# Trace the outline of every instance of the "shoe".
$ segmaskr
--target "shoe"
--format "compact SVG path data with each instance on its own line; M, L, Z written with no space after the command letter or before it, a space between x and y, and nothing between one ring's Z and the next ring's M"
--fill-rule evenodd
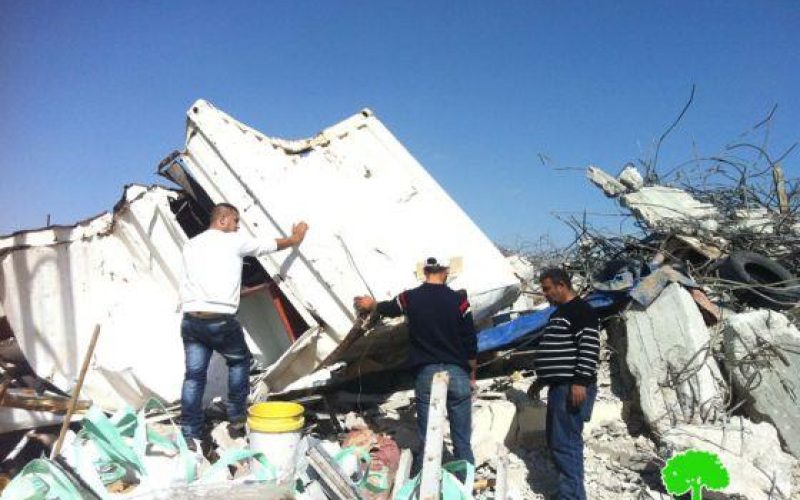
M186 439L187 448L193 453L198 453L198 450L202 451L202 444L200 440L199 439L191 438L186 438L185 441Z
M228 433L231 439L236 439L245 437L247 434L246 421L238 421L236 422L230 422L227 427Z

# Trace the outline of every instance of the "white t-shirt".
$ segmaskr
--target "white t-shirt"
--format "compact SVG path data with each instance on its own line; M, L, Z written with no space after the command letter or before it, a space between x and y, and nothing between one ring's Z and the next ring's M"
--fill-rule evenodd
M183 312L208 312L232 314L236 313L240 302L241 276L244 256L256 256L277 251L276 240L262 241L256 240L236 232L225 232L215 229L209 229L187 241L183 249L183 274L180 292Z

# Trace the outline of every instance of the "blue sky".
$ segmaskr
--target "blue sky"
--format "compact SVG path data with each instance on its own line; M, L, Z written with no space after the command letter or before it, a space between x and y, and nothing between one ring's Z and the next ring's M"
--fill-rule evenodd
M572 235L551 213L566 211L612 212L616 207L588 184L580 171L544 168L536 157L541 152L563 167L583 167L591 163L615 172L626 162L643 156L684 105L693 83L697 85L694 103L677 130L664 143L659 163L666 166L692 157L694 143L702 155L714 153L765 116L775 103L779 105L770 139L773 152L784 149L800 138L800 5L795 1L453 2L179 2L0 1L0 234L43 225L49 212L53 222L67 224L111 208L127 183L162 182L153 172L166 153L182 147L185 109L200 97L269 135L291 138L306 137L369 106L491 238L506 245L547 235L562 243ZM792 155L784 165L788 176L800 175L800 155Z

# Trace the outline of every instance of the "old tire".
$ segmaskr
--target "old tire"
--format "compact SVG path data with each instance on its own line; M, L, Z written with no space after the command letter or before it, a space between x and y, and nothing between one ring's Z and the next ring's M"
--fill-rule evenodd
M753 307L763 307L780 310L790 309L800 302L800 287L796 284L797 278L788 270L777 262L761 254L743 251L732 253L720 268L720 276L725 279L750 286L750 288L739 288L734 290L735 297Z

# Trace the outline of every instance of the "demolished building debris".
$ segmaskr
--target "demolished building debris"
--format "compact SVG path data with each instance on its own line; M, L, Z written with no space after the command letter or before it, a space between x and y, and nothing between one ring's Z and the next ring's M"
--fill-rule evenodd
M257 360L266 370L261 394L276 393L319 367L340 362L343 373L354 359L361 359L361 372L394 367L404 360L403 336L385 334L402 328L401 322L387 325L343 353L335 348L353 328L356 318L350 303L353 296L371 292L383 300L416 283L414 270L421 255L435 252L462 257L463 270L450 285L468 290L476 320L484 320L516 299L520 285L502 255L380 122L367 110L305 141L288 142L267 137L219 111L205 101L197 101L188 111L186 150L170 155L159 167L160 172L182 185L182 192L157 187L129 186L114 211L69 227L54 227L16 233L0 240L4 305L12 331L35 371L68 391L76 375L78 354L85 347L94 323L101 323L112 339L100 344L85 392L98 404L111 411L127 404L137 407L153 395L172 402L178 398L182 376L182 348L179 336L178 283L181 270L180 250L186 239L204 229L211 203L225 200L242 207L241 230L259 238L278 238L297 213L314 225L314 232L299 252L284 252L249 262L244 276L245 290L239 314ZM215 355L206 400L224 393L225 380ZM435 210L450 221L443 229L413 222Z
M49 437L36 446L20 433L0 472L19 473L12 483L13 490L53 477L87 497L114 498L123 496L232 498L412 498L416 487L437 496L443 488L465 499L541 499L554 491L556 474L545 447L546 390L539 399L527 390L535 381L528 362L552 309L540 297L535 278L545 260L503 255L368 109L306 140L290 141L265 136L200 99L188 109L185 148L167 155L157 171L179 187L128 186L113 211L73 225L18 232L0 239L0 342L11 338L37 377L26 384L1 379L0 433L59 423L59 414L9 406L9 402L73 392L80 358L97 323L104 331L80 396L87 401L61 455L21 464L22 451L50 451ZM732 498L794 498L800 473L797 423L800 419L800 335L795 325L800 298L797 196L784 196L780 204L748 195L742 202L726 187L705 191L696 186L668 184L628 163L616 177L592 165L586 176L634 218L639 233L610 236L573 219L577 241L558 255L576 275L589 304L604 318L597 398L592 419L585 427L586 488L590 499L668 498L659 474L668 459L686 449L713 451L731 472L731 483L724 493ZM245 261L240 318L256 361L252 368L253 401L290 399L304 404L306 422L290 477L278 478L267 454L248 449L247 439L230 436L218 397L225 393L226 375L221 359L213 360L205 399L210 436L196 455L188 452L175 422L182 372L177 283L182 245L206 226L211 205L224 200L241 208L241 231L260 239L283 237L295 218L307 219L313 229L301 248ZM405 357L406 339L403 321L356 317L351 297L368 293L382 301L415 284L417 261L428 253L452 256L462 263L449 284L467 291L479 330L480 378L474 397L472 442L477 468L447 463L451 442L440 421L427 444L430 466L411 478L411 450L421 451L414 418L415 404L408 377L396 370ZM444 228L419 223L432 211L451 222Z
M800 421L800 408L797 391L800 386L800 332L783 314L768 310L757 310L731 316L725 319L723 334L725 354L724 365L730 374L733 387L743 398L743 402L749 406L748 412L754 419L767 421L773 424L789 452L796 457L800 457L800 435L797 431L797 426Z
M668 447L670 453L693 449L714 452L728 470L731 482L726 490L750 498L791 498L794 491L792 476L792 469L796 464L796 459L780 450L780 445L774 428L766 423L756 424L743 417L734 417L729 421L716 426L684 424L678 425L666 431L661 442Z
M115 210L69 227L53 227L17 233L1 239L3 298L9 324L25 356L37 374L50 380L57 386L69 391L78 375L80 355L88 345L94 325L102 322L109 338L98 346L94 364L86 381L85 394L102 407L116 409L127 403L137 407L154 394L172 401L178 396L182 367L172 361L182 348L180 339L170 333L178 327L177 294L180 249L185 237L171 214L168 201L177 194L166 189L129 186Z
M367 338L356 340L346 351L335 349L353 329L355 318L351 305L352 297L368 293L383 301L417 282L414 272L421 255L433 253L461 257L463 267L450 286L468 290L476 322L483 321L512 302L519 293L519 283L498 250L368 109L326 130L309 140L290 142L269 138L242 124L203 101L196 102L188 112L186 151L163 161L159 170L179 180L187 176L195 181L185 187L205 192L211 201L227 201L242 207L242 230L260 239L282 236L282 227L287 228L289 213L308 221L315 228L299 252L260 258L259 262L285 295L288 303L303 320L295 332L298 340L265 372L263 392L276 392L319 367L343 361L353 376L353 359L360 359L360 373L397 366L404 358L404 337L385 334L403 328L398 322L376 330ZM432 213L449 220L444 227L418 223ZM315 203L301 203L306 197Z
M680 423L698 423L716 420L724 410L725 392L723 379L717 366L708 352L710 345L710 335L702 316L688 292L677 284L670 284L647 309L633 304L624 314L625 332L613 332L626 342L626 366L635 378L642 412L647 423L654 432L661 432Z
M800 370L797 327L779 310L796 309L800 300L795 252L786 247L796 238L788 206L752 208L757 196L715 204L718 198L695 187L690 191L670 186L642 185L632 180L631 166L627 166L618 179L592 166L587 171L587 178L634 215L645 237L624 236L613 241L584 227L575 265L594 276L599 265L613 261L601 275L630 287L631 302L624 310L622 321L609 322L608 339L625 359L620 372L655 441L669 455L688 449L713 451L730 470L732 480L726 491L750 498L791 498L796 488L792 470L797 468L796 422L800 416L800 402L795 391ZM748 193L747 179L743 177L741 191Z

